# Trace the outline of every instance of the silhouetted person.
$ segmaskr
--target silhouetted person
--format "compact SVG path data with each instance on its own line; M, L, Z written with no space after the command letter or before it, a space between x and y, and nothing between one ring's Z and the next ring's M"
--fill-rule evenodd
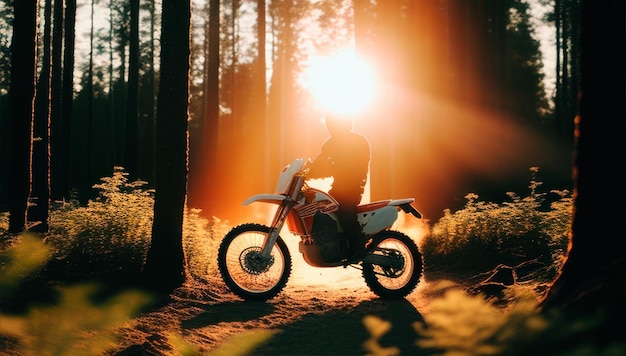
M361 227L357 219L357 207L361 200L366 182L369 169L370 157L370 146L366 138L362 135L353 131L353 119L349 117L341 117L333 115L326 115L325 120L330 136L323 144L320 153L309 166L309 172L306 178L320 178L333 177L332 187L328 193L339 203L338 218L348 243L348 253L349 259L361 257L365 249L364 246L365 240L361 232Z

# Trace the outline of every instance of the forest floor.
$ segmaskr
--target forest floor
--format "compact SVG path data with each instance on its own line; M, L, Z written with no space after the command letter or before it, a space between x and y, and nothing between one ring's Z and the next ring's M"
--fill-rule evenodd
M425 270L417 287L405 298L397 300L381 299L368 289L360 270L351 267L317 268L307 265L297 251L297 242L287 243L292 254L292 273L283 291L275 297L265 302L244 301L230 291L222 280L212 254L205 255L207 262L194 267L195 271L209 271L201 279L193 278L170 294L167 301L134 317L115 330L115 345L104 354L115 356L138 355L308 355L314 356L331 355L345 356L354 355L432 355L434 351L421 349L416 343L419 338L416 328L431 310L431 302L452 286L468 287L477 282L476 278L451 282L452 278L437 271ZM4 338L0 343L0 355L21 355L18 343ZM45 320L61 330L69 322L62 320L69 316L65 311L57 311ZM82 313L79 305L69 306L76 313ZM216 250L214 245L206 249ZM85 320L85 314L77 317Z
M244 301L231 293L217 275L208 277L209 286L202 283L189 284L176 290L171 296L170 302L159 308L143 314L121 329L119 347L112 351L111 355L182 355L184 347L191 347L190 355L215 354L225 355L246 354L246 334L248 342L253 339L254 331L262 331L256 335L266 340L256 344L251 355L349 355L384 354L383 348L394 347L403 355L429 354L416 346L417 334L413 325L423 320L423 315L429 312L429 302L439 288L431 288L437 283L428 281L423 277L416 289L405 298L398 300L380 299L368 289L359 270L343 267L322 269L296 263L294 258L294 267L291 278L282 293L266 302L254 302ZM378 332L369 329L367 321L370 315L389 323L392 328L378 339L371 337ZM176 350L173 340L180 340L185 345Z

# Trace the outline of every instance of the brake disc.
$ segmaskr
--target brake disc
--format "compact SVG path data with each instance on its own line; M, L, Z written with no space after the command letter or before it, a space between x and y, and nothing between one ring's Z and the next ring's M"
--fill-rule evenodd
M271 254L268 258L263 258L261 254L262 248L260 247L250 247L242 251L239 259L242 269L247 273L255 275L258 275L268 271L274 263L274 258Z

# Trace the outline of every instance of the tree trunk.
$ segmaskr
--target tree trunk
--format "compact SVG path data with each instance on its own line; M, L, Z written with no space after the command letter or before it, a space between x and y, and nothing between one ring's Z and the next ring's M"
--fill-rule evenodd
M93 171L93 166L91 160L93 149L93 133L92 133L94 118L94 90L93 86L94 76L94 68L95 34L94 29L95 13L95 0L92 0L90 6L90 42L89 46L90 52L89 56L88 82L85 90L87 93L88 106L87 115L81 119L85 121L85 130L83 134L85 137L82 141L84 145L80 148L79 159L79 167L80 176L78 179L78 199L83 204L87 204L91 196L91 192Z
M51 155L59 156L63 149L58 147L62 144L62 131L61 131L63 95L63 72L62 68L63 58L63 38L64 16L64 0L54 0L53 17L52 48L51 76L50 99L50 135L51 145L53 138L57 143L55 147L57 151L53 151L50 145ZM60 167L66 168L69 166L65 165ZM54 131L51 130L55 127Z
M129 174L129 178L133 180L138 178L138 108L139 69L139 0L130 0L130 7L129 59L128 70L128 82L126 106L125 153L125 169Z
M203 51L205 57L203 83L203 96L198 138L193 141L196 148L192 148L192 170L196 173L191 173L188 202L189 206L198 207L208 216L216 214L217 198L223 189L217 182L214 172L218 164L218 139L220 111L219 107L220 99L220 80L219 76L220 64L220 0L210 0L205 8L208 13L208 19L205 24L205 39Z
M31 187L31 162L33 110L35 91L37 27L37 0L22 0L13 2L14 10L14 16L11 53L11 81L9 90L10 112L13 121L11 163L10 168L13 173L9 175L9 210L10 214L9 225L9 232L18 233L24 230L26 226L26 219L27 205Z
M51 106L50 95L51 64L52 12L52 0L46 0L44 10L44 31L42 65L37 85L34 109L32 156L32 185L31 200L34 204L29 207L27 216L29 221L38 223L33 229L39 232L47 232L49 228L49 200L50 192L49 179L50 153L49 140L50 110Z
M182 284L186 276L184 255L182 245L182 232L186 190L188 148L188 104L190 57L190 0L164 0L162 6L161 61L161 76L157 104L156 148L158 160L156 166L156 190L151 244L147 257L144 273L145 280L151 289L162 292L169 292Z
M141 166L144 168L140 170L148 182L153 183L154 181L155 149L154 145L155 137L155 104L156 100L155 75L155 21L157 20L155 16L155 0L148 0L148 4L150 16L150 35L149 58L148 67L146 73L145 85L142 90L144 91L143 98L145 98L144 107L146 108L145 127L146 142Z
M74 73L75 26L76 24L76 0L66 0L66 7L64 21L64 41L62 93L61 104L61 111L60 116L56 122L51 124L58 126L58 131L57 144L52 147L55 154L51 158L51 191L52 199L70 199L70 193L69 177L70 167L70 156L71 136L72 114L74 95L73 89Z
M590 0L582 2L582 33L581 44L582 52L581 91L579 97L579 113L577 117L576 146L574 169L575 187L574 211L569 255L561 273L552 286L541 306L544 312L560 311L575 317L591 317L601 315L607 319L596 336L600 341L623 340L623 331L615 325L622 324L625 316L625 254L621 243L626 235L623 185L625 181L623 147L624 138L623 107L624 90L623 75L624 51L616 51L616 44L623 43L623 25L624 1L616 0L601 4Z
M255 112L253 127L260 132L264 132L268 122L267 87L266 39L266 0L257 0L257 43L258 48L257 59L257 74L253 96L254 102L252 107ZM271 188L271 183L265 181L273 172L264 172L267 167L262 155L258 155L254 162L249 162L254 170L258 172L263 172L261 186L258 188L265 189ZM255 137L260 148L264 143L264 139L261 137ZM243 132L238 132L238 134L243 134Z

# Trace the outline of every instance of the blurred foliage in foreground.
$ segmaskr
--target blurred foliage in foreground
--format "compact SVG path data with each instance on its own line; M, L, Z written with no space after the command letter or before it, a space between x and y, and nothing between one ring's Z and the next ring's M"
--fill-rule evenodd
M540 355L569 355L620 356L626 354L626 342L615 342L611 344L598 346L595 336L596 330L605 320L601 313L583 320L579 319L572 320L560 313L553 313L549 315L539 314L534 292L523 286L515 286L507 290L509 300L515 301L505 310L485 301L482 295L471 295L458 288L451 288L443 282L431 288L443 290L442 296L431 300L431 310L423 316L425 320L413 324L416 339L415 343L426 355L461 356L488 355L509 355L513 356ZM391 346L382 347L377 341L392 327L387 321L374 316L367 316L363 321L372 337L363 344L368 355L387 356L400 355L400 350Z
M19 355L97 355L116 345L115 328L132 319L139 309L150 302L150 298L147 294L136 291L127 291L108 297L98 297L98 287L92 284L54 287L55 295L49 302L30 306L25 312L19 313L0 312L0 345L3 352ZM6 292L15 290L17 285L31 274L36 272L46 261L49 254L49 248L41 239L24 233L15 244L0 253L0 302L0 306L5 307L3 302L7 300Z
M458 289L449 290L440 298L432 301L431 312L424 316L424 323L415 323L415 328L419 335L418 345L424 348L438 350L440 354L449 355L613 355L625 355L626 343L618 343L599 347L594 336L599 326L605 320L601 313L586 319L571 320L561 313L553 313L549 315L540 314L534 293L530 288L523 286L515 286L506 290L509 295L508 299L513 301L505 311L484 300L482 296L472 296Z

